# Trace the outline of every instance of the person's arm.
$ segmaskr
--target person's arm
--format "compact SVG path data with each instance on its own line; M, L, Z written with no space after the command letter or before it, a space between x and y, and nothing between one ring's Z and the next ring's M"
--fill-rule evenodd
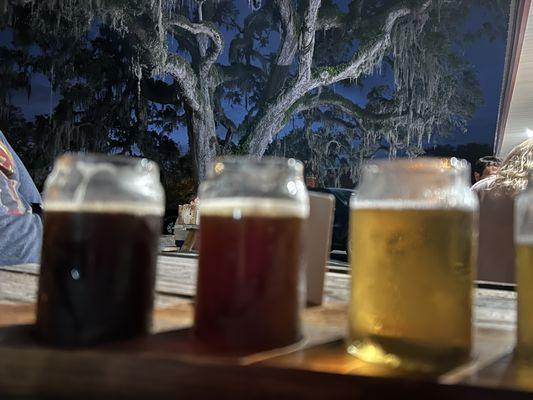
M0 265L15 265L35 263L39 263L41 250L43 227L41 217L32 212L32 202L40 203L40 196L27 171L0 132ZM25 186L20 181L21 175L27 181ZM22 195L21 189L27 190L26 196ZM35 189L35 193L30 192Z
M8 178L4 172L0 171L0 265L13 265L33 263L39 263L40 257L43 228L41 218L37 215L33 213L30 207L19 194L18 189L19 187L18 182L13 179Z
M35 184L22 161L13 149L7 140L2 131L0 131L0 141L13 158L15 170L15 178L19 183L20 185L18 189L19 195L29 204L34 205L32 204L38 205L42 204L41 196ZM33 206L37 208L39 206Z
M0 215L0 265L6 266L10 265L31 264L39 263L40 259L43 227L41 219L38 215L31 213L17 216L4 215Z

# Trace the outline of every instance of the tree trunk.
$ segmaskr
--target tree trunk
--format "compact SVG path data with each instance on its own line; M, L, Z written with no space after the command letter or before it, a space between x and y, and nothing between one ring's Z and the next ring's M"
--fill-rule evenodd
M268 146L272 141L274 137L284 126L285 115L284 110L280 110L277 112L272 108L267 110L266 114L258 119L254 124L251 131L250 140L247 153L253 157L261 158L265 152Z
M248 148L248 153L254 157L262 157L268 146L274 138L283 128L287 122L288 118L292 115L291 109L298 100L305 95L306 92L304 88L297 85L279 96L262 114L257 116L250 130L250 136Z
M188 131L190 150L193 157L193 162L195 169L195 177L198 184L206 178L209 164L215 160L217 153L218 142L217 140L213 108L211 101L210 91L206 88L200 90L202 95L199 111L194 111L187 108L188 122Z

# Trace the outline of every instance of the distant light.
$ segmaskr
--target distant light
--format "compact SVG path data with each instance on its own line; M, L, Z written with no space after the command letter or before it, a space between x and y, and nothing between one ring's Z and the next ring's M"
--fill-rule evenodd
M526 128L526 134L528 138L533 138L533 130L532 130L528 128Z
M224 168L224 164L221 162L217 162L214 167L214 169L215 175L219 175L223 172Z

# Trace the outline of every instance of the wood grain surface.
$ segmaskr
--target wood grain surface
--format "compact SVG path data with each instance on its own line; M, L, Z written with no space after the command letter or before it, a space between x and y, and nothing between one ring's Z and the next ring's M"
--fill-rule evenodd
M327 273L325 287L325 306L306 309L303 315L304 340L291 346L257 354L215 355L208 353L192 340L191 331L196 274L196 259L191 257L160 256L158 262L153 334L145 338L86 349L60 349L41 346L32 339L32 324L35 319L35 297L39 269L35 265L0 269L0 400L8 396L35 398L255 398L364 399L368 398L473 399L510 399L533 398L533 369L515 362L512 357L516 320L516 293L504 290L476 289L474 305L475 345L471 360L464 365L432 375L415 375L364 363L345 353L343 338L345 333L350 280L347 274Z

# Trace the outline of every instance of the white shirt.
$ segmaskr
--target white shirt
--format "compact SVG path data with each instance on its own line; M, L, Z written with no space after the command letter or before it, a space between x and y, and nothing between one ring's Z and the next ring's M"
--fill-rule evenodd
M491 175L479 181L474 184L471 188L472 191L476 193L486 190L495 179L497 175Z

